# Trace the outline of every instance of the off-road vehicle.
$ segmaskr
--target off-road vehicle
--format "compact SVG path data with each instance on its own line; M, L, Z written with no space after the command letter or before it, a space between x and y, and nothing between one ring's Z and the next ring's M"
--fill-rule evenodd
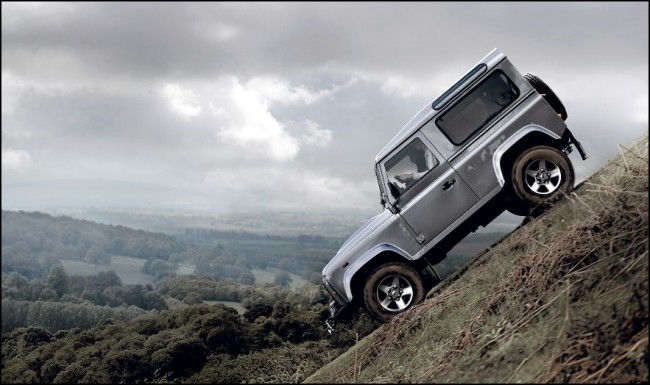
M495 48L446 91L419 111L375 157L375 170L383 211L353 233L323 270L322 284L332 298L330 309L333 319L343 313L342 309L362 306L376 319L384 321L422 301L425 295L440 279L433 266L443 260L449 250L479 226L485 226L506 210L521 216L534 215L572 190L574 183L574 170L568 155L575 146L583 159L587 159L586 153L566 125L567 112L561 101L548 85L535 75L520 73L503 53Z

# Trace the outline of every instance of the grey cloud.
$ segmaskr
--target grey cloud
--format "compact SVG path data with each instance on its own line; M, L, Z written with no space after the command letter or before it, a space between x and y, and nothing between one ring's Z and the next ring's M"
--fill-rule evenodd
M647 47L647 3L491 3L473 2L457 4L445 3L198 3L172 2L152 3L126 2L122 3L78 3L63 23L30 22L29 17L10 28L3 28L3 51L50 49L72 52L101 73L127 74L134 77L180 77L199 78L225 72L244 77L266 72L286 75L303 74L315 67L356 68L366 71L403 71L418 76L445 65L477 60L476 53L498 47L523 60L548 60L554 53L563 66L626 64L630 57L641 61L646 57L640 48ZM220 39L213 36L221 27L234 30L232 37ZM2 65L17 70L20 64L5 55Z
M378 208L372 163L377 152L420 109L450 84L439 84L441 79L454 80L493 48L501 48L522 71L537 73L558 93L569 109L569 124L590 151L591 160L576 167L584 177L617 152L610 133L617 129L616 140L625 143L647 130L647 109L640 105L648 95L648 4L635 2L571 3L537 2L479 2L457 3L383 2L247 3L224 2L82 3L43 4L39 12L23 11L20 5L2 3L3 147L31 157L20 174L3 174L3 184L61 178L107 178L207 191L219 200L243 207L341 205L346 200L329 201L337 188L356 196L354 206L366 195L370 205ZM243 85L250 79L272 77L326 96L309 103L262 101L273 122L300 146L296 154L283 161L270 158L262 142L238 146L217 135L247 110L235 110L223 78L231 76ZM168 83L196 91L203 112L190 118L174 113L161 90ZM391 75L403 79L418 91L410 96L387 91L384 83ZM308 120L332 137L322 146L302 138ZM224 109L225 115L210 114L206 105ZM228 185L227 180L239 179L248 189ZM303 177L307 189L295 189ZM318 183L323 183L321 195L317 195Z

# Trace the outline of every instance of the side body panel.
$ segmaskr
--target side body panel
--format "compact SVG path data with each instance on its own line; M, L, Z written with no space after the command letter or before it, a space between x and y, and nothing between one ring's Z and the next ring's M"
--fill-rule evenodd
M514 103L499 114L492 122L460 146L456 146L448 140L435 124L435 118L428 122L421 130L424 134L436 147L480 199L491 193L495 188L503 186L502 175L503 170L495 170L493 160L498 148L504 153L504 143L508 148L516 143L509 138L521 132L523 128L534 124L542 132L554 138L559 138L567 128L563 121L557 117L552 109L508 60L504 59L484 76L487 76L495 70L502 70L515 85L519 89L520 95ZM460 99L469 92L471 88L461 94ZM446 109L454 105L451 103Z
M420 245L416 242L415 237L410 227L406 226L404 222L399 215L391 213L388 209L379 215L379 220L372 224L372 228L363 234L363 238L356 242L343 246L336 255L325 267L323 272L330 285L346 296L347 301L351 301L353 294L350 287L352 278L356 272L364 266L372 259L384 251L392 251L408 260L419 251Z
M418 242L423 247L447 228L477 202L478 198L463 179L421 133L416 133L413 137L420 137L438 160L437 166L431 170L397 201L401 217L413 231ZM397 148L396 152L411 141L407 140L403 145Z

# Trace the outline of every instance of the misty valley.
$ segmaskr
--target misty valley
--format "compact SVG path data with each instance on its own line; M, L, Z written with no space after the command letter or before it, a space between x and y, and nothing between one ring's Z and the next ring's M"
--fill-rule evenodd
M3 382L164 382L168 381L209 382L275 381L292 382L328 362L379 325L362 312L356 314L342 332L329 336L323 324L328 314L325 295L320 286L320 271L358 224L348 219L336 223L314 220L310 226L304 223L309 219L275 215L276 223L264 222L270 218L239 217L238 221L210 218L184 217L174 221L167 215L148 215L103 213L102 222L35 212L2 210L2 306ZM506 233L474 233L459 245L436 267L443 279L458 270L473 256L501 238ZM261 378L251 379L251 373L258 373Z

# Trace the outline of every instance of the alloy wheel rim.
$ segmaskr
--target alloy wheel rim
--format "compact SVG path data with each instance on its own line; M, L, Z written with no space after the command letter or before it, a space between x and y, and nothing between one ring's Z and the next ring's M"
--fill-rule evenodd
M405 310L412 303L414 295L413 285L403 276L397 274L393 274L382 279L379 283L376 290L376 295L379 303L383 310L390 312L399 312Z
M562 182L562 173L560 167L553 161L546 159L538 159L529 163L524 173L525 183L529 190L535 194L545 196L552 194L558 190Z

